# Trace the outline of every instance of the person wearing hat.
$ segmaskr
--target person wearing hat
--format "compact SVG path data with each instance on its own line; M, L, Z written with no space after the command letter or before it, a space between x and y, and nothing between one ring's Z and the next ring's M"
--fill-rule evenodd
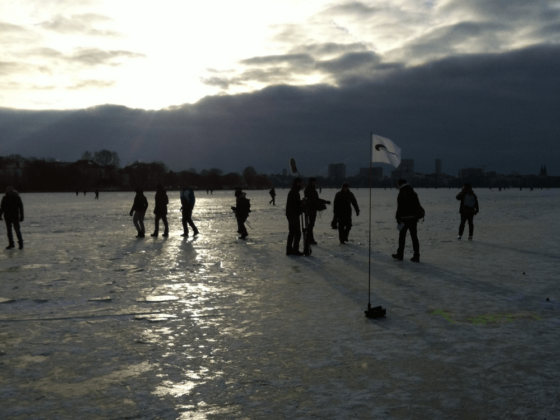
M20 229L20 222L23 222L24 218L24 211L23 204L18 192L11 186L6 187L6 193L0 204L0 220L2 220L2 214L4 216L9 244L5 249L11 249L15 247L12 230L12 226L14 230L15 230L19 245L19 249L23 249L23 241Z

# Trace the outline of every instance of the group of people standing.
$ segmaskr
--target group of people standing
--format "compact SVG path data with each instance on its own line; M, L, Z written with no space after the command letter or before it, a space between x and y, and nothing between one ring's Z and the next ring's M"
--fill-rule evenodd
M310 178L304 192L304 200L299 196L304 184L300 177L294 179L287 198L285 214L288 221L288 233L286 255L300 256L305 254L299 250L302 233L301 217L304 212L307 217L306 238L309 244L317 244L314 235L314 229L318 211L325 210L330 201L320 199L317 190L317 179ZM402 178L396 182L398 190L396 218L399 234L399 243L397 252L391 256L397 260L403 260L407 232L410 232L413 249L412 262L420 262L420 252L417 231L417 222L425 216L417 194L412 187ZM360 210L354 194L349 190L349 184L344 182L340 191L335 194L333 210L334 216L330 226L334 229L338 229L340 245L347 243L352 224L352 207L359 217ZM9 243L6 249L11 249L15 247L12 229L16 234L20 250L24 248L20 225L24 218L23 203L17 191L9 185L0 204L0 221L4 215ZM461 240L466 224L469 226L469 240L473 239L474 227L473 218L479 211L478 199L470 184L464 184L462 191L455 197L460 203L459 211L461 218L457 240ZM181 236L188 237L190 225L194 236L200 234L192 219L192 215L195 204L195 197L193 189L189 187L183 187L180 194L183 232ZM155 228L151 236L157 238L159 234L159 222L163 222L164 228L163 237L167 237L169 233L167 214L168 196L163 186L159 183L156 188L154 213L155 217ZM245 225L250 212L251 204L240 187L235 190L236 206L231 207L235 214L240 240L249 236ZM137 238L145 238L144 218L149 205L142 189L137 189L130 215L137 230ZM269 204L275 204L275 193L274 188L270 192L272 199Z
M163 237L169 237L169 231L167 217L167 207L169 200L166 192L162 184L158 184L156 188L154 213L155 217L155 228L151 236L157 238L159 234L159 225L162 220L164 227ZM192 226L193 236L199 235L199 231L192 220L192 214L195 203L195 197L192 188L184 186L180 193L183 231L181 236L188 237L189 233L188 226ZM144 194L142 189L137 189L133 204L129 214L133 217L133 221L138 233L137 238L145 238L144 216L149 206L148 201Z

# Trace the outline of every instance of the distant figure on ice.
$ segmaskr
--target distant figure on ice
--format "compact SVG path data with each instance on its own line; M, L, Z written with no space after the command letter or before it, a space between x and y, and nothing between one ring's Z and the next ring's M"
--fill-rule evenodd
M275 200L276 194L275 189L273 186L269 192L269 193L271 197L271 201L270 199L269 204L275 205Z
M349 232L352 226L352 205L356 212L356 216L359 216L360 211L354 195L349 189L349 183L343 182L341 191L337 192L335 196L333 208L334 216L338 224L339 238L340 244L345 244L348 240Z
M79 194L79 190L76 190L76 196L80 195Z
M184 187L180 195L181 202L182 222L184 232L181 236L185 237L189 236L188 228L189 224L193 230L193 236L200 234L197 228L192 220L192 214L194 207L195 203L195 199L194 192L191 187Z
M144 217L149 205L147 199L144 195L142 189L138 188L136 191L136 195L134 199L133 205L130 211L130 216L133 216L133 222L136 229L138 233L136 237L139 238L144 238L145 234Z
M86 196L87 191L85 190L83 190L83 195Z
M160 218L163 222L164 226L164 230L163 237L167 237L168 235L167 207L169 201L165 190L162 185L163 184L158 184L156 188L154 213L155 217L155 228L154 233L150 236L154 237L158 237L159 228L159 224Z
M9 240L9 244L5 249L10 249L15 248L12 231L12 225L15 230L19 245L19 249L23 249L23 241L19 223L24 221L24 211L22 201L18 192L11 186L6 187L6 193L0 204L0 220L2 220L2 215L4 215L8 238Z
M98 200L99 198L99 190L96 189L95 192L95 199Z
M308 240L310 244L317 244L314 238L313 230L315 223L317 215L317 211L321 211L326 209L326 204L330 204L330 201L320 199L316 188L318 183L317 179L313 177L309 178L308 186L305 188L304 195L306 199L305 204L305 209L309 219L307 232L308 236Z
M456 199L461 201L459 212L461 216L461 220L457 239L461 240L464 230L466 221L468 221L469 229L469 235L468 240L472 240L473 237L474 227L473 221L474 215L478 214L479 210L479 206L477 197L469 183L465 183L462 190L456 197Z
M286 255L291 255L300 256L305 255L299 251L299 245L301 237L301 226L300 217L302 213L302 206L299 192L302 188L303 182L301 178L297 177L293 181L291 190L288 194L286 206L286 215L289 225L289 231L287 243Z
M246 193L239 188L237 188L235 192L236 202L236 206L231 208L234 212L237 220L238 228L238 233L241 233L240 239L245 239L248 235L245 223L251 210L250 209L250 200L246 198Z
M396 219L400 230L399 237L399 246L396 254L392 254L393 258L402 261L404 257L404 251L407 231L410 231L413 247L414 254L410 261L416 262L420 262L419 245L417 234L418 213L421 206L417 195L409 184L403 179L398 179L397 186L399 193L397 198L398 208L397 206Z

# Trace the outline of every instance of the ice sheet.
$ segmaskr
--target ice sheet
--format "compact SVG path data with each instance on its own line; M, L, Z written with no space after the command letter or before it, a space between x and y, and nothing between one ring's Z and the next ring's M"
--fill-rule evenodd
M427 218L419 227L422 264L410 263L411 249L407 246L405 262L392 261L398 235L394 218L397 190L373 189L372 232L372 304L387 308L387 318L369 321L362 314L367 305L368 253L368 190L354 190L363 213L355 217L349 244L342 246L330 226L332 206L317 219L316 236L318 244L309 258L285 257L287 225L283 210L288 190L277 190L277 206L270 206L267 191L247 191L252 207L248 240L237 240L236 225L230 207L234 202L233 192L198 193L193 218L201 233L197 238L182 238L178 192L169 192L170 237L137 239L129 212L134 193L101 193L99 202L90 194L22 194L27 216L23 226L25 250L0 251L0 413L2 418L279 418L549 418L558 418L560 328L558 191L478 190L481 212L475 219L474 242L455 241L459 222L457 190L417 190ZM153 229L154 193L150 191L146 228ZM321 198L332 200L336 190L322 189Z

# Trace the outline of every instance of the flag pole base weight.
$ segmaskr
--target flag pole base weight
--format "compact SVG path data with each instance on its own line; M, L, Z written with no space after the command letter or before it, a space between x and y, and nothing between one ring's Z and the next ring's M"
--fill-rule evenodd
M377 318L384 317L386 314L386 309L384 309L380 306L371 308L370 304L368 304L368 309L364 311L366 317L369 318Z

